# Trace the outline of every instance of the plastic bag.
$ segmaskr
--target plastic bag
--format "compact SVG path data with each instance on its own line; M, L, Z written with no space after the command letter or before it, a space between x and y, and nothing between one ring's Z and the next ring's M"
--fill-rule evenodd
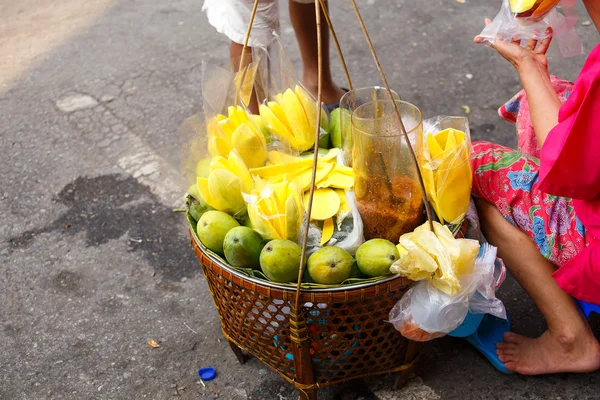
M415 281L425 280L430 281L433 286L449 295L455 295L463 290L462 283L462 278L471 274L475 265L475 261L479 248L478 242L470 239L455 239L447 227L435 222L433 222L435 233L430 230L429 222L427 222L413 231L401 236L400 243L401 250L399 259L391 266L390 271Z
M505 41L519 40L525 42L531 39L541 40L548 37L547 29L552 28L555 41L558 46L558 50L550 48L549 56L555 54L564 58L584 54L583 44L575 29L577 21L576 0L563 0L559 3L563 13L558 12L556 5L560 2L553 0L503 0L502 7L492 23L486 26L479 36L483 37L484 43L493 44L498 39Z
M296 77L291 63L284 52L282 43L275 33L274 38L267 47L257 47L253 49L253 57L258 61L257 78L255 84L255 88L259 103L259 112L263 124L271 135L274 143L289 147L294 151L301 153L313 149L317 135L317 113L318 109L316 99L302 85ZM319 147L329 148L329 117L324 107L322 106L319 136Z
M471 141L468 120L461 117L446 117L442 116L426 120L423 129L425 139L420 156L419 162L425 186L431 203L441 222L456 225L461 224L469 206L472 183L472 176L470 158Z
M363 232L363 226L361 218L357 208L354 192L348 190L343 192L347 203L347 208L342 208L334 218L333 233L328 235L324 224L320 226L314 223L310 224L307 246L307 252L310 254L325 245L340 247L354 256L360 246L365 240Z
M487 313L506 320L506 311L501 301L495 297L495 289L499 285L495 276L504 276L503 272L496 272L496 268L503 268L501 264L495 264L497 248L484 243L477 258L473 272L461 279L461 291L453 296L447 294L434 287L430 281L423 281L418 283L406 293L390 312L389 320L399 332L409 339L419 341L426 341L441 337L451 332L461 325L469 311L476 313Z

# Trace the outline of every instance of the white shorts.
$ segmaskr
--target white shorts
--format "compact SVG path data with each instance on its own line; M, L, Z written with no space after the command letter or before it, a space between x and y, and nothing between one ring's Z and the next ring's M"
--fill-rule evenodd
M226 35L232 41L243 45L250 19L252 9L254 4L254 0L204 0L202 11L206 11L209 23L221 33ZM249 46L264 46L273 38L273 32L279 32L279 0L260 0L250 36ZM293 0L298 3L311 4L315 0Z

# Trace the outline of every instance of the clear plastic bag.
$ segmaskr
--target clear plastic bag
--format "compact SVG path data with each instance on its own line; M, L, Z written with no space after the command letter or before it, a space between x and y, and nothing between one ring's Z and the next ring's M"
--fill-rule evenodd
M472 175L470 161L470 154L471 144L468 120L462 117L451 117L441 116L424 121L424 142L419 162L429 199L437 215L442 223L457 225L463 221L469 206L472 183Z
M498 14L491 23L484 28L480 35L486 44L494 44L496 40L510 41L515 40L525 42L531 39L541 40L548 37L547 29L552 28L557 48L550 48L549 56L556 55L564 58L584 54L582 42L575 29L578 16L576 10L576 0L564 0L560 1L561 14L556 6L559 2L555 0L534 1L514 0L503 0L502 6Z
M473 272L461 279L461 290L458 294L451 296L441 291L432 285L430 281L421 281L408 291L389 313L389 322L408 339L419 341L426 341L441 337L451 332L461 325L469 311L473 313L487 313L506 320L506 313L503 303L495 297L495 290L501 284L501 280L505 273L496 269L503 269L503 265L496 262L497 248L484 243L477 258Z
M253 47L253 59L258 60L257 76L255 83L255 91L259 104L259 113L263 124L270 135L273 147L282 146L298 153L312 150L316 140L317 120L317 113L318 109L316 99L302 85L296 76L292 65L285 53L279 36L274 33L274 39L265 47ZM329 147L329 117L324 107L322 107L320 125L319 143L320 147Z

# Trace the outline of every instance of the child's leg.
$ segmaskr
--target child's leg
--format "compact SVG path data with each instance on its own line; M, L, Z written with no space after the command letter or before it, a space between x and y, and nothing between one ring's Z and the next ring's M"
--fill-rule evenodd
M294 28L299 46L303 64L303 84L313 95L317 96L318 58L315 6L313 0L289 0L289 8L291 21ZM327 104L333 104L338 103L345 92L338 86L334 82L331 73L329 47L329 32L327 24L324 17L321 17L322 56L322 101Z
M536 246L527 235L505 219L495 206L482 199L476 199L483 232L487 239L498 248L499 254L515 278L537 305L548 323L548 330L536 340L512 333L506 333L504 343L498 344L498 356L508 369L519 373L532 375L561 372L590 372L600 368L600 347L584 318L569 295L562 291L551 275L556 267L543 257Z

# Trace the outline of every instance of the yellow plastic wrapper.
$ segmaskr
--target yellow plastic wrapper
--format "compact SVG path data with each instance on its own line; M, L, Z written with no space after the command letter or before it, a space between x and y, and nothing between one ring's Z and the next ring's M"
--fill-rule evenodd
M471 145L467 118L453 117L439 117L424 122L424 130L426 139L419 161L426 189L431 203L441 222L455 225L460 224L463 220L469 205L472 183L472 172L470 162L470 149Z
M428 280L438 289L449 295L454 295L461 291L460 279L473 271L480 244L476 240L464 239L455 239L447 227L437 222L434 222L435 233L431 231L428 221L410 233L402 235L400 239L400 245L403 251L400 251L400 258L391 266L390 271L415 281Z

